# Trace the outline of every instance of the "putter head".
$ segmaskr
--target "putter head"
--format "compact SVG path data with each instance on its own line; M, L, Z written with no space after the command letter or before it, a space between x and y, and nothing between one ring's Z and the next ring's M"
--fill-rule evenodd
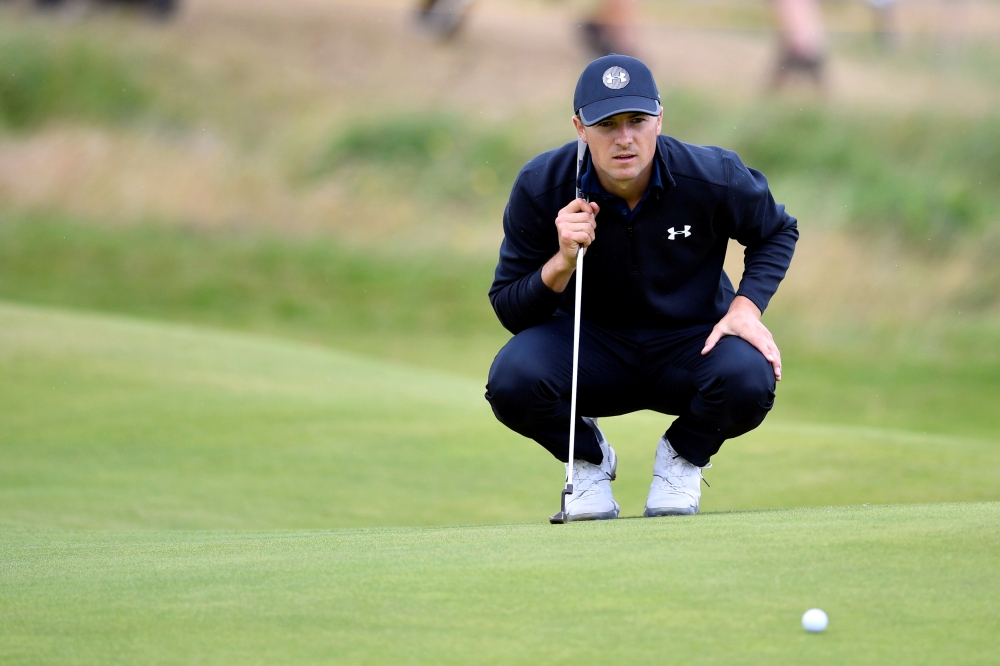
M561 510L556 514L550 517L550 524L564 524L569 521L567 512L566 511L566 497L572 494L573 490L573 485L568 484L561 492L561 496L560 500Z

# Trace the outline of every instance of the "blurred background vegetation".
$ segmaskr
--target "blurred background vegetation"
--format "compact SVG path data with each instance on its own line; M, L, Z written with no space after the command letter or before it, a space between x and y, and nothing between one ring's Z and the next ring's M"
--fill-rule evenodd
M190 0L172 22L150 21L122 8L38 13L23 1L0 4L0 299L199 323L297 338L485 379L490 360L506 338L485 298L502 233L500 221L507 193L520 166L533 155L572 139L570 98L577 74L588 58L573 27L586 2L480 1L459 38L438 44L412 31L407 1L349 2ZM892 50L877 47L864 3L832 0L823 5L830 34L830 78L822 93L803 85L769 96L764 87L775 55L769 5L751 0L646 1L639 53L657 74L664 97L665 132L688 141L726 146L769 177L774 194L799 220L803 238L791 272L765 318L787 355L779 409L805 419L995 435L1000 419L991 409L966 409L1000 397L1000 49L1000 5L992 0L913 0L900 6L900 36ZM740 252L734 248L728 270L738 279Z

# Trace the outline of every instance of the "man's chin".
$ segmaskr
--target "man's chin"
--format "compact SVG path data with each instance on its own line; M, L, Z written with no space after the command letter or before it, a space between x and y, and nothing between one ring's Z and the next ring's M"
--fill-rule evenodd
M608 175L616 182L624 186L635 180L640 174L642 170L635 168L612 169Z

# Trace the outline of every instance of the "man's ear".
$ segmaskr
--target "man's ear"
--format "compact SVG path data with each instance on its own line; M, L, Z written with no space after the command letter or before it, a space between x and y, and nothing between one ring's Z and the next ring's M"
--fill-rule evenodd
M574 115L572 118L573 123L576 130L579 138L585 143L587 143L586 128L578 116Z

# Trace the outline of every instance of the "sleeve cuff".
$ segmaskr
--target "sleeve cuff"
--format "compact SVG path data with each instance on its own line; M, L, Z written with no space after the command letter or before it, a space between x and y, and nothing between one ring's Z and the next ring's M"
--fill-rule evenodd
M752 290L747 290L745 291L741 288L738 292L737 290L736 296L742 296L750 300L760 311L762 315L766 309L770 299L770 297L763 295Z
M541 276L544 265L530 275L528 282L528 288L533 300L538 298L538 302L548 305L552 305L553 311L558 305L563 294L554 291L544 283Z

